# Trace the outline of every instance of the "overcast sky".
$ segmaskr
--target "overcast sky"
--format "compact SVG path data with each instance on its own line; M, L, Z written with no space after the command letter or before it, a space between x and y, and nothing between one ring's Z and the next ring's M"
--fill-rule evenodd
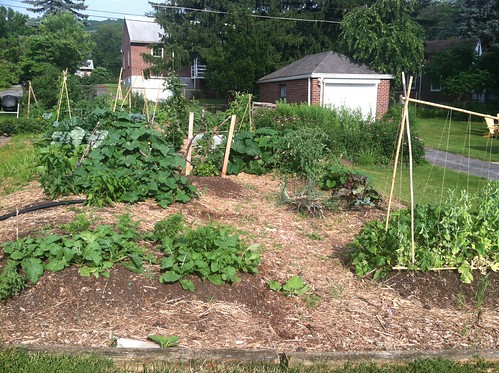
M118 18L122 19L125 16L136 15L141 16L153 10L151 6L149 5L148 0L86 0L85 3L88 7L84 13L89 15L89 18L95 20L103 20L109 18ZM31 17L36 17L37 15L26 11L25 9L29 6L20 0L0 0L0 6L10 7L14 10L22 13L27 14ZM160 3L163 1L154 1Z

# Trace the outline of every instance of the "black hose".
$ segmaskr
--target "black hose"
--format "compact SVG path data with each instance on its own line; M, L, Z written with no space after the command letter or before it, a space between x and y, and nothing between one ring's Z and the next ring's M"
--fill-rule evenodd
M55 207L57 206L84 203L86 199L78 199L80 200L76 200L58 201L52 202L27 208L17 211L12 212L2 216L0 216L0 221L6 220L9 218L22 214L38 210Z

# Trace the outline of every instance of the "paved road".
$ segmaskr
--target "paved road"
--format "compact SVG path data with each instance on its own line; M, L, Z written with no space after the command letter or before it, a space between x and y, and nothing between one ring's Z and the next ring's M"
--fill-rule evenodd
M468 158L463 156L442 151L430 148L425 148L426 153L425 156L426 160L435 165L448 168L456 171L468 173L475 176L485 177L491 180L499 180L499 162L487 162L475 159Z

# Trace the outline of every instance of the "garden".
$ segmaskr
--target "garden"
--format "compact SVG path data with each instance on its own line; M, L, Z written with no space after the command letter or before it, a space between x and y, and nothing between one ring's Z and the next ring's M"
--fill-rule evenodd
M275 110L262 109L252 114L249 95L237 95L226 112L211 114L195 102L186 102L177 95L149 112L140 97L133 97L130 110L113 109L113 100L105 95L72 102L73 113L34 109L29 118L1 122L2 132L13 136L0 149L2 183L0 201L0 343L8 345L50 345L111 346L122 338L155 341L165 347L258 349L271 348L280 351L362 351L480 349L496 348L498 339L499 259L499 184L473 177L461 178L449 171L444 180L436 170L429 179L424 156L424 140L418 132L418 117L411 112L413 158L430 190L427 202L417 206L417 247L415 260L411 263L409 217L402 179L395 195L396 211L384 229L390 178L369 176L391 169L402 108L396 106L382 119L367 122L354 112L280 103ZM404 141L401 160L402 174L407 170L408 144ZM237 119L231 145L226 147L231 116ZM196 137L186 138L190 111ZM190 175L185 175L187 152L192 152ZM225 177L221 177L226 149L230 148Z

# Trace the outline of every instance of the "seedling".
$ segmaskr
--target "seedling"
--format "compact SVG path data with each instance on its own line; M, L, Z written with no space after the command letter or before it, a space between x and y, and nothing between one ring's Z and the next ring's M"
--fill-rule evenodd
M171 336L167 337L155 335L150 335L149 334L148 339L160 345L161 348L176 347L179 343L180 337L178 336Z

